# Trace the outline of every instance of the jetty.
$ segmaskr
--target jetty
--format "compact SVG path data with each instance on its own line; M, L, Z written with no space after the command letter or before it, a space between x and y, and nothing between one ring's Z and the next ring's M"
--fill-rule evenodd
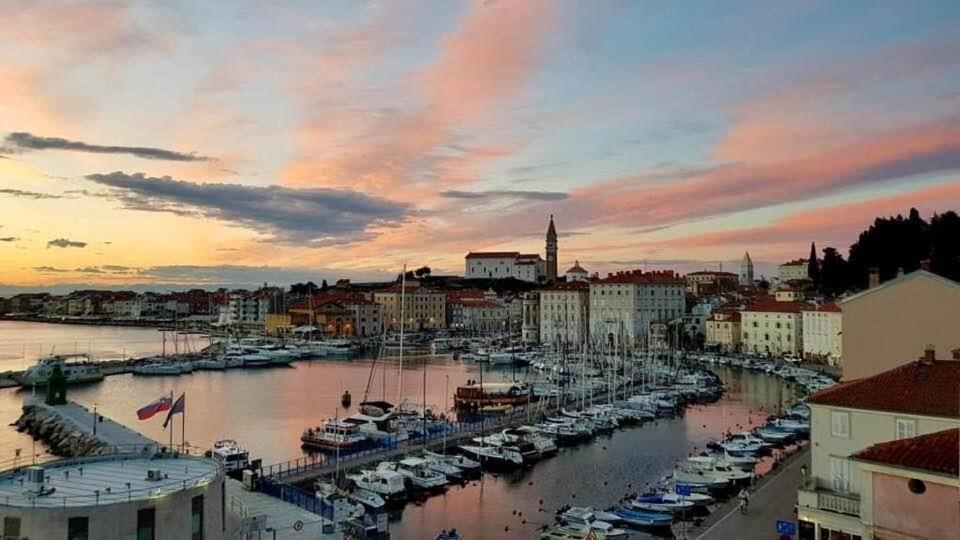
M47 404L37 396L30 396L25 400L22 416L14 423L17 429L28 433L36 439L41 440L49 446L52 454L64 457L78 457L101 454L112 447L132 448L136 447L147 448L158 445L157 442L76 402L70 401L56 405Z

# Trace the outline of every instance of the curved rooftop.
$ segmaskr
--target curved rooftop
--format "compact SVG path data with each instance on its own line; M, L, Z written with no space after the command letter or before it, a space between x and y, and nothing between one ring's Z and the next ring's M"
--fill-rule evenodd
M106 505L162 497L173 493L206 485L222 477L222 467L213 459L186 455L168 454L147 455L129 454L63 459L41 464L45 478L43 491L38 493L29 482L29 464L0 474L0 506L56 508ZM147 479L149 470L160 470L160 478L156 480Z

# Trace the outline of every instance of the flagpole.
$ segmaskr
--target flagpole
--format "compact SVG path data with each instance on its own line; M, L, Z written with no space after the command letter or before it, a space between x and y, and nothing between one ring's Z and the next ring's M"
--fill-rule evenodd
M169 440L169 444L171 453L173 449L173 426L171 421L170 425ZM174 404L173 397L173 391L171 388L170 395L171 411Z
M183 394L184 400L183 412L181 410L182 423L181 446L183 453L186 453L185 438L185 393Z

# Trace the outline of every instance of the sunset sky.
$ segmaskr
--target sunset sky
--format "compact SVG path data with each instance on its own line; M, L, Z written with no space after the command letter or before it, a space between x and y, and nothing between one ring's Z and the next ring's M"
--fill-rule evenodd
M166 2L0 1L0 292L48 285L241 284L346 277L361 280L395 275L403 264L432 266L435 273L462 273L467 250L543 251L543 234L551 213L560 232L560 271L578 259L591 272L643 267L688 270L733 266L747 249L763 274L782 261L808 255L810 241L846 250L876 215L960 208L960 2L816 2L478 1Z

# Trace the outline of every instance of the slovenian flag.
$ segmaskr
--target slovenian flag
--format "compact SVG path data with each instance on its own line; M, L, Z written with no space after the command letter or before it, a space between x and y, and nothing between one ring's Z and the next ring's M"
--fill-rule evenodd
M137 410L137 415L139 420L146 420L152 417L159 412L170 410L172 402L171 397L164 396L144 406Z
M182 393L173 404L169 411L167 416L163 424L163 428L166 428L168 424L174 415L178 413L183 413L185 408L185 393Z

